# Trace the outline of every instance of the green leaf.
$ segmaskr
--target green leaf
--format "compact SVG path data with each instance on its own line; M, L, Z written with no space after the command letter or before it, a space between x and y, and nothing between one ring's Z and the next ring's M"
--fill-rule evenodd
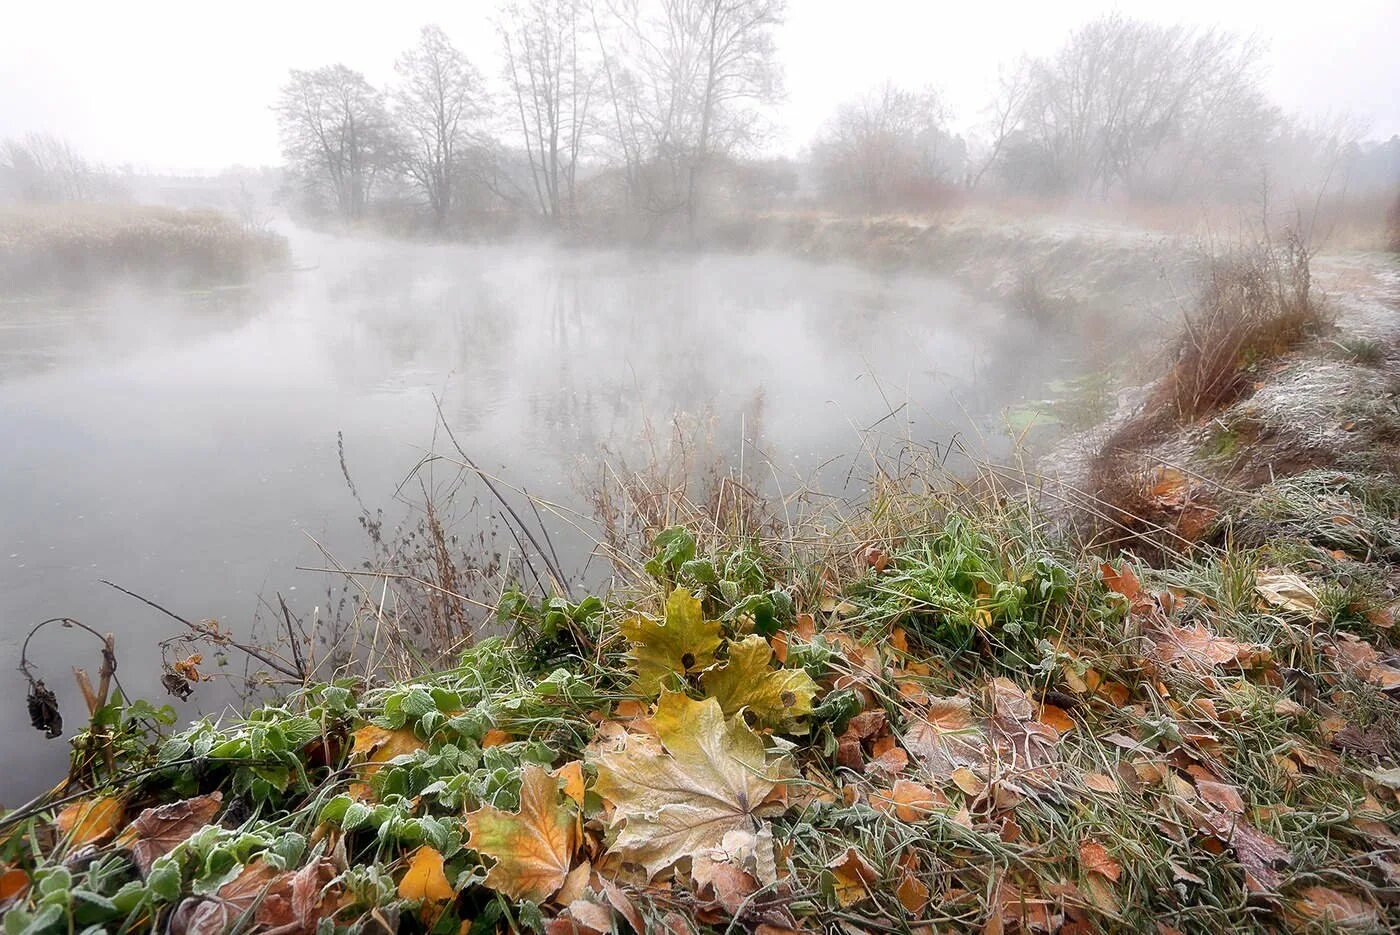
M696 543L692 534L683 527L676 526L667 528L658 534L653 541L654 556L645 566L647 572L658 579L665 578L679 570L682 565L695 557Z

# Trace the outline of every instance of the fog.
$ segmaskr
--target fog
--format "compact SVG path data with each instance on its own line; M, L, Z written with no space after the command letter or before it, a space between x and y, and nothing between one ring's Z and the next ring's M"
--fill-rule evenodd
M0 50L0 388L0 666L15 666L33 624L64 615L117 634L125 689L157 701L174 621L101 583L105 578L194 620L212 619L242 639L278 639L279 595L311 631L338 618L357 584L334 570L377 566L397 524L411 531L435 499L459 550L524 581L528 549L484 484L458 486L466 457L520 502L548 502L554 557L573 580L602 588L611 577L589 531L599 473L686 448L699 468L735 465L776 503L795 491L860 500L875 448L912 445L988 458L1023 457L1106 417L1134 387L1197 290L1203 254L1218 240L1298 228L1316 249L1392 250L1400 225L1400 72L1391 47L1400 22L1393 3L1338 4L1325 19L1264 4L1176 4L1168 11L1084 2L953 12L910 4L829 5L762 0L531 0L497 7L403 4L362 16L296 7L226 22L199 11L101 6L81 35L68 35L69 14L38 6L10 11ZM0 766L0 799L6 806L53 784L68 750L23 725L24 681L0 681L8 761ZM83 703L66 670L94 662L87 636L51 631L30 652L78 731ZM179 712L218 711L249 686L237 657L226 681L201 686Z

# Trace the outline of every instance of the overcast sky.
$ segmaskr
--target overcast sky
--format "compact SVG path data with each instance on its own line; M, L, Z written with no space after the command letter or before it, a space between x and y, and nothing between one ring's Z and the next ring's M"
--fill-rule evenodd
M426 23L437 22L488 74L498 70L491 16L496 0L337 0L244 0L240 3L84 0L60 2L0 0L0 137L40 129L67 137L83 152L108 163L162 169L211 169L235 163L252 165L280 163L274 118L268 108L288 70L341 61L381 83L391 77L394 58ZM884 80L941 88L959 126L975 124L995 84L999 66L1022 54L1052 51L1077 24L1110 10L1165 22L1217 25L1268 41L1266 89L1285 110L1313 119L1348 114L1366 120L1372 138L1400 134L1400 0L1331 0L1320 4L1279 0L1164 0L1160 3L1069 0L942 2L935 0L790 0L788 20L777 35L789 91L776 148L793 152L814 133L839 101Z

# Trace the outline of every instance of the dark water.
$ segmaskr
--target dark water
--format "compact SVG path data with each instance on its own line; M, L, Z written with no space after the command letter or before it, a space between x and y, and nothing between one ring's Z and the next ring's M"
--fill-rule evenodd
M175 632L173 622L97 582L107 577L192 618L216 618L236 632L246 631L263 600L281 592L303 614L324 603L328 576L295 568L326 565L322 549L351 564L369 551L338 462L338 431L362 499L394 516L394 489L434 441L437 395L459 441L483 467L548 498L575 504L578 467L606 444L625 452L647 419L663 427L675 411L712 414L714 433L734 451L744 431L793 476L840 482L850 462L819 463L859 452L858 430L907 403L886 425L925 441L943 441L968 424L964 411L987 412L1011 398L1035 365L1036 353L995 308L974 300L947 282L769 256L696 256L560 251L540 246L429 246L292 234L298 271L242 291L173 295L116 291L80 302L0 306L0 671L13 672L25 632L42 618L65 614L117 635L123 682L131 693L160 699L158 640ZM0 762L0 801L9 806L53 783L64 769L65 745L28 728L22 681L17 675L0 681L0 716L7 754ZM31 650L75 728L83 708L67 669L99 664L92 638L50 627ZM212 685L179 709L189 717L227 701Z

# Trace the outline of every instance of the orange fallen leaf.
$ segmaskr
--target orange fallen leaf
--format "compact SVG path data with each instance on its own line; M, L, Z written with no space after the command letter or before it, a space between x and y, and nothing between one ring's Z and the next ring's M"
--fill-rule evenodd
M1117 781L1106 774L1094 772L1083 775L1083 784L1092 791L1103 794L1114 795L1120 794L1121 790Z
M848 847L841 855L827 865L834 878L834 890L837 900L843 908L851 906L870 896L871 888L879 882L879 875L855 847Z
M364 762L369 764L362 770L365 777L373 775L382 764L399 756L409 754L423 748L424 744L410 729L402 728L392 730L369 724L358 729L352 733L351 756L364 756Z
M71 845L76 848L99 842L113 835L121 824L124 816L124 805L120 799L112 797L96 797L72 802L55 817L55 825L61 833L68 837Z
M580 807L584 804L585 786L581 761L576 760L566 763L553 771L553 775L562 783L562 791Z
M421 900L429 902L444 902L455 898L456 894L444 872L444 857L435 849L426 845L419 848L411 855L408 869L399 884L398 895L405 900Z
M975 798L981 796L987 790L987 783L971 770L965 767L960 767L952 771L951 779L958 788L966 794Z
M16 868L12 868L0 873L0 905L22 894L28 890L30 883L30 878L24 870Z
M1108 853L1107 849L1100 843L1093 841L1082 842L1079 849L1079 859L1082 868L1090 873L1098 873L1114 883L1118 880L1122 872L1122 867Z
M519 810L511 814L487 805L464 816L470 836L467 845L496 861L484 879L487 886L514 899L528 899L541 904L559 890L567 878L578 843L577 825L572 816L560 806L557 780L543 767L528 764L523 770Z
M930 888L906 870L896 888L896 895L900 903L909 914L917 916L926 908L929 902Z
M1067 733L1075 728L1076 723L1064 709L1052 704L1042 704L1039 714L1039 720L1055 729L1061 733Z
M482 749L508 744L512 741L512 736L503 730L493 728L487 731L480 744Z
M871 806L887 814L893 812L899 820L910 823L925 821L933 811L948 806L947 800L933 789L907 780L897 780L888 792L878 791L871 794L870 799Z

